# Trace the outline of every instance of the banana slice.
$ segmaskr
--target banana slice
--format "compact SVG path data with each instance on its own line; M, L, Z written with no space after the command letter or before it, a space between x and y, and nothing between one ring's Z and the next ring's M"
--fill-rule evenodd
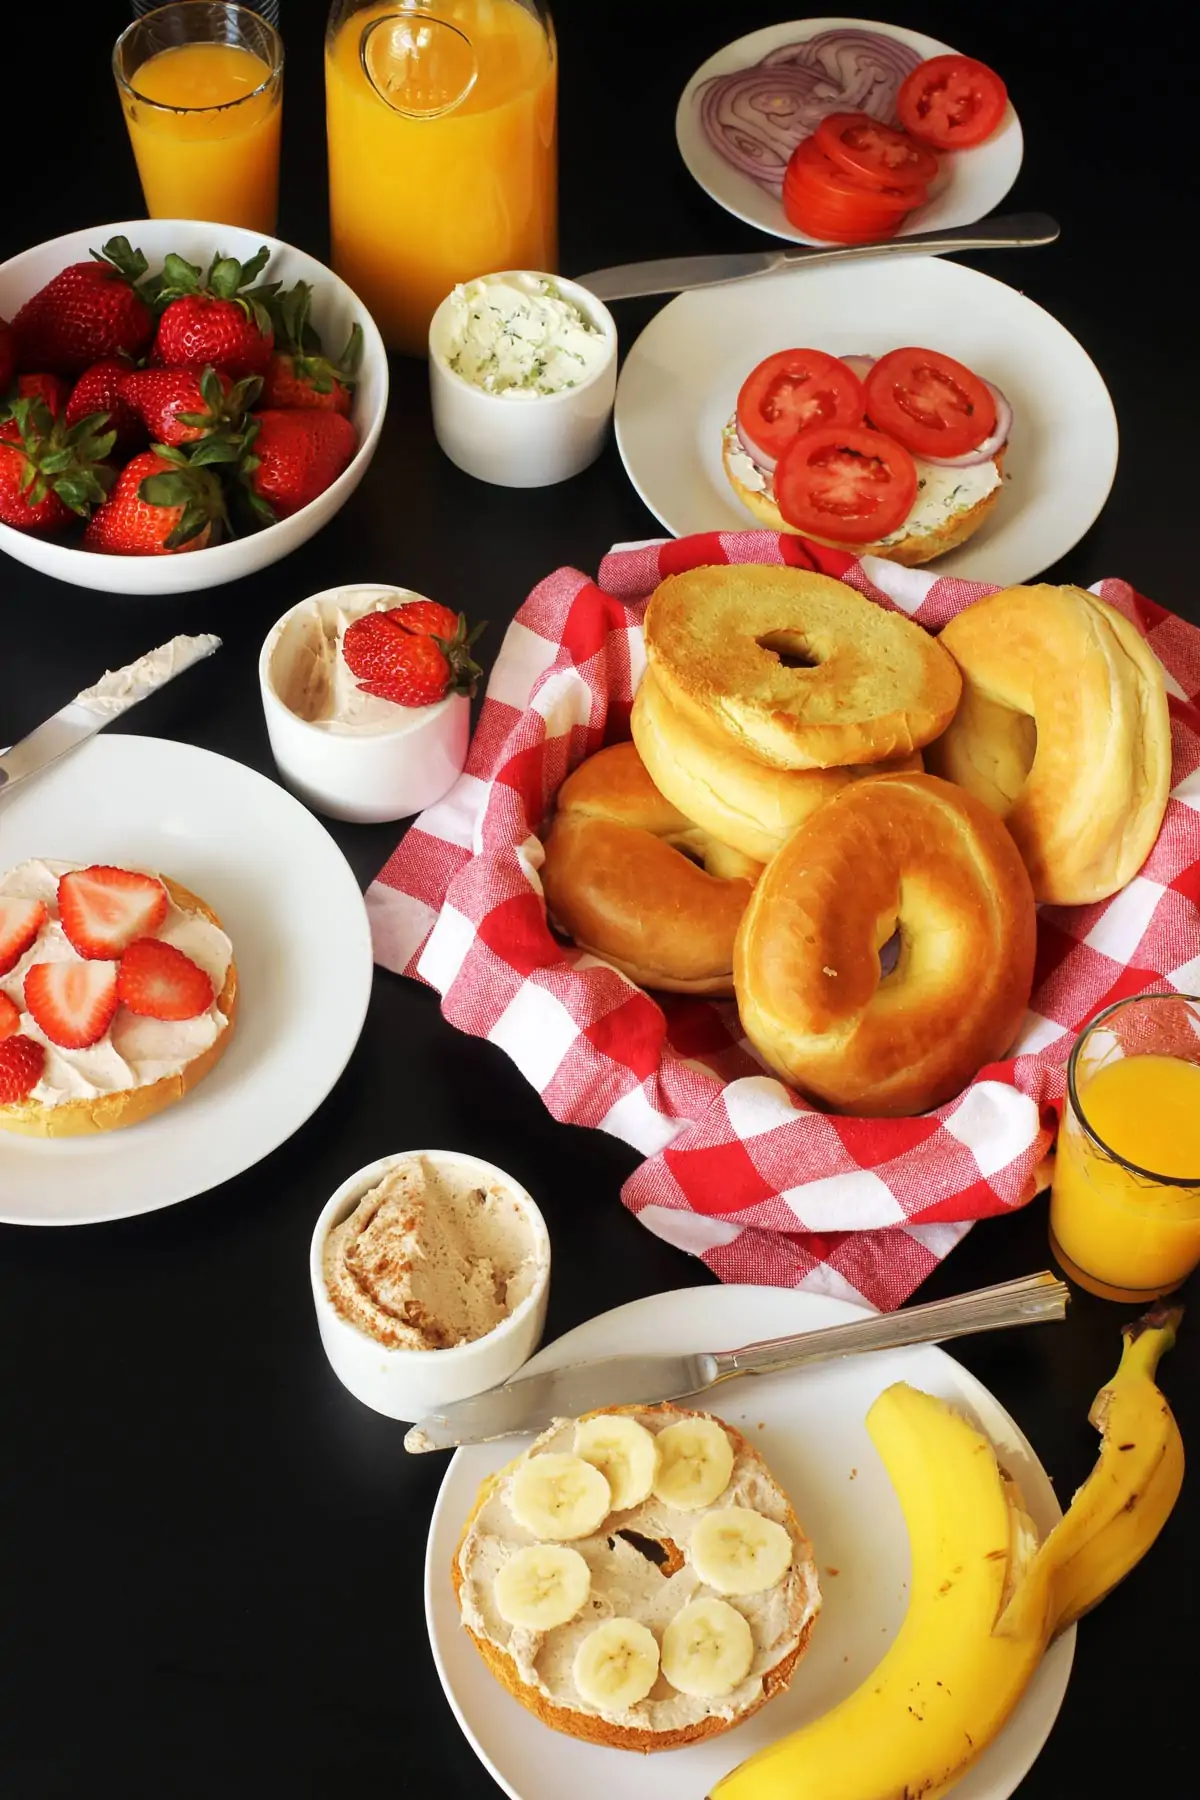
M584 1639L575 1656L573 1667L574 1682L580 1696L603 1713L618 1714L626 1712L649 1694L657 1678L659 1666L659 1647L652 1633L642 1624L632 1619L618 1617L605 1622Z
M613 1510L623 1510L639 1504L650 1496L659 1464L659 1452L655 1436L631 1417L624 1415L599 1415L582 1421L576 1426L575 1454L601 1471L609 1483Z
M542 1632L568 1622L582 1609L590 1594L591 1576L588 1564L578 1552L560 1544L540 1544L517 1549L496 1575L493 1591L496 1607L502 1619L514 1626Z
M658 1434L659 1467L653 1483L653 1492L664 1503L680 1510L696 1510L709 1505L720 1496L728 1484L733 1468L734 1454L728 1435L717 1421L704 1418L688 1418L668 1427Z
M545 1452L522 1463L511 1477L508 1503L517 1521L539 1539L561 1541L586 1537L598 1529L611 1509L610 1485L602 1473L576 1455Z
M753 1663L754 1647L751 1628L744 1616L722 1600L702 1596L684 1607L668 1625L663 1634L661 1661L663 1675L672 1686L686 1694L714 1699L731 1693L745 1678Z
M720 1594L741 1595L762 1592L778 1583L790 1567L793 1553L792 1540L784 1527L749 1508L735 1507L710 1512L697 1522L688 1542L688 1556L699 1579Z

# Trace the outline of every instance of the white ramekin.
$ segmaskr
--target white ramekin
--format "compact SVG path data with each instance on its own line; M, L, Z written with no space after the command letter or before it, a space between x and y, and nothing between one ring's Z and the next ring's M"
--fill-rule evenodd
M577 474L595 460L603 446L614 399L617 373L617 330L609 310L587 290L566 279L530 271L510 271L482 278L493 281L518 273L553 282L558 291L606 335L608 356L583 383L556 393L518 400L487 392L451 369L447 361L453 296L446 296L432 318L429 336L429 364L433 423L439 444L448 457L466 473L493 484L518 488L552 485Z
M460 1152L420 1149L386 1156L356 1172L337 1190L318 1216L310 1248L310 1278L322 1345L336 1376L356 1398L383 1415L412 1424L436 1408L484 1391L509 1379L531 1356L541 1341L549 1295L550 1243L544 1219L530 1195L508 1175L490 1163ZM342 1318L330 1300L324 1280L323 1254L326 1237L395 1164L411 1157L427 1157L432 1163L452 1166L505 1189L526 1214L540 1268L533 1287L512 1313L484 1337L446 1349L422 1351L386 1347Z
M264 642L259 657L260 690L272 752L282 778L304 801L322 814L360 824L390 821L412 816L438 801L456 781L464 765L468 743L470 702L465 695L451 695L431 707L396 708L396 726L383 730L332 732L297 716L282 700L273 681L272 664L292 620L314 601L343 602L349 610L378 595L393 596L397 604L424 596L383 584L354 584L324 591L296 604L275 623Z

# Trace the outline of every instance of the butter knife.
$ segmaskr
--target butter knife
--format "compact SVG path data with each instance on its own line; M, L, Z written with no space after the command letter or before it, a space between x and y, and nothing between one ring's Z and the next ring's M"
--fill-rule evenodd
M983 1331L1064 1319L1069 1296L1066 1284L1047 1271L945 1300L727 1351L676 1355L623 1356L572 1365L514 1379L487 1392L451 1404L416 1423L404 1437L406 1451L418 1453L537 1433L557 1418L573 1418L597 1408L677 1400L696 1395L734 1377L768 1374L859 1353L942 1341Z
M109 671L10 749L0 755L0 799L19 781L36 773L83 742L171 680L221 647L221 638L211 634L176 637L121 670Z
M966 226L893 238L866 244L798 247L765 251L667 258L606 268L573 278L602 302L726 284L766 273L829 262L910 254L937 254L973 250L1033 247L1055 242L1061 231L1055 219L1040 212L995 217Z

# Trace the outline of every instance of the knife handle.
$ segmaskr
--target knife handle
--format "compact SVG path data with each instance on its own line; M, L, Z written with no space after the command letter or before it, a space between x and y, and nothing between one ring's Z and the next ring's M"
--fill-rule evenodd
M1032 1323L1062 1320L1065 1316L1070 1289L1046 1270L1039 1274L905 1310L714 1354L717 1382L738 1375L767 1374L858 1353L943 1341L974 1333Z
M814 263L873 257L882 254L934 254L984 249L1033 247L1053 242L1060 236L1060 226L1051 216L1041 213L1023 213L986 219L970 226L908 235L874 243L828 247L808 247L780 252L773 266L779 268L810 266Z

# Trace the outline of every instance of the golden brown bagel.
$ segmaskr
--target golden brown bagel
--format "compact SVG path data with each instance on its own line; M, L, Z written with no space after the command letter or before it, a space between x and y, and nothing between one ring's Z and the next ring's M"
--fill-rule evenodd
M725 473L738 498L759 522L773 531L800 535L856 556L872 555L909 567L920 566L961 545L974 535L994 508L1003 491L1003 465L1007 446L1002 447L992 460L997 473L1001 475L1001 483L970 506L947 513L930 524L910 523L900 539L864 544L851 544L802 532L785 521L771 491L751 489L736 473L732 460L741 449L735 422L732 434L727 426L723 436L722 455Z
M747 754L782 769L827 769L904 757L943 731L953 715L962 685L955 662L928 633L902 615L874 603L839 581L809 571L750 564L702 567L665 579L653 593L645 617L646 648L651 669L666 699L703 729L726 731ZM810 666L786 666L801 656Z
M959 664L965 682L960 710L944 735L930 750L930 768L971 791L1005 820L1029 870L1036 899L1061 904L1093 903L1118 891L1137 873L1154 845L1165 812L1171 780L1170 725L1162 667L1135 627L1107 603L1077 587L1034 586L1006 589L969 606L943 629L939 640Z
M223 987L215 1002L226 1021L213 1043L178 1072L142 1086L86 1098L69 1099L51 1107L31 1098L0 1106L0 1129L31 1136L60 1137L94 1134L137 1124L181 1100L213 1069L229 1045L236 1017L238 998L237 965L231 957ZM174 905L184 912L198 914L220 929L220 918L202 899L161 873L159 878Z
M1031 992L1035 945L1035 908L1029 878L1013 841L994 813L965 791L928 775L892 775L849 785L792 836L758 883L737 937L734 983L743 1027L761 1056L790 1083L831 1107L870 1116L899 1116L925 1111L957 1094L984 1064L1005 1054L1017 1033ZM898 931L899 960L882 979L879 952Z
M733 938L761 866L712 838L670 804L655 788L631 742L604 749L580 765L559 791L557 812L546 840L542 879L549 916L577 945L613 964L640 985L688 993L731 994Z
M919 751L895 761L826 770L779 770L747 755L728 734L704 731L668 702L648 669L636 694L630 726L643 763L659 791L702 828L761 864L769 861L801 823L852 780L890 772L919 772L923 766Z

